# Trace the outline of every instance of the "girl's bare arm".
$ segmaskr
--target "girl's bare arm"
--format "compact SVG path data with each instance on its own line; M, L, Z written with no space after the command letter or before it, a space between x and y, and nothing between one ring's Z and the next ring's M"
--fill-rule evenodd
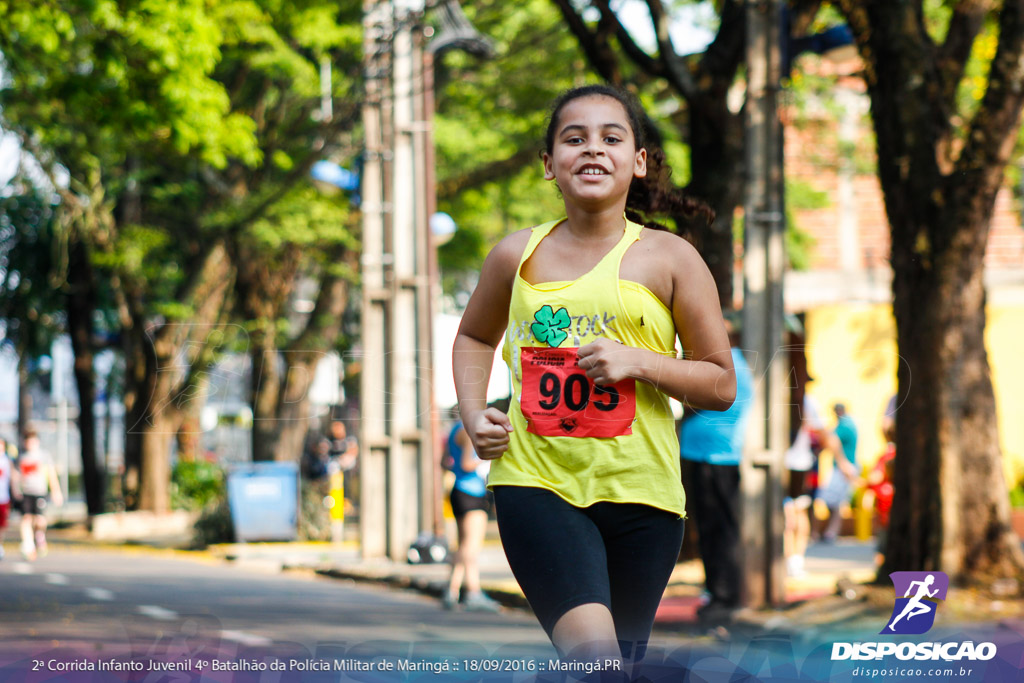
M487 409L486 393L495 351L501 341L508 323L508 315L512 286L519 260L529 237L529 230L518 232L505 238L493 249L484 262L478 284L469 301L453 346L453 374L463 424L477 454L482 459L498 458L506 450L509 440L508 433L512 428L507 416L496 409Z
M729 340L724 325L716 287L711 274L695 249L683 240L669 235L658 236L661 266L669 269L672 282L671 312L684 352L684 358L677 359L664 356L649 350L625 346L604 338L580 348L580 366L587 369L588 376L599 384L609 384L631 377L648 383L693 409L727 410L735 399L736 383Z

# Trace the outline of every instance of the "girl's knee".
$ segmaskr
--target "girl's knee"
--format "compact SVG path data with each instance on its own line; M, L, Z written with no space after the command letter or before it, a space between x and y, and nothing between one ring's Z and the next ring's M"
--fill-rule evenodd
M552 641L561 654L566 657L580 660L584 659L591 660L598 658L619 656L619 647L613 619L607 607L599 603L587 603L573 608L560 617L552 629Z

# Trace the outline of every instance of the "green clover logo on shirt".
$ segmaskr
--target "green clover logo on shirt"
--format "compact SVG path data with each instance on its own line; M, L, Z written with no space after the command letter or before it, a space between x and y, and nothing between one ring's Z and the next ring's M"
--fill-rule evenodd
M547 344L551 347L558 347L568 336L564 329L569 327L571 323L570 317L564 306L555 312L550 305L544 305L535 314L535 321L531 325L531 330L538 341Z

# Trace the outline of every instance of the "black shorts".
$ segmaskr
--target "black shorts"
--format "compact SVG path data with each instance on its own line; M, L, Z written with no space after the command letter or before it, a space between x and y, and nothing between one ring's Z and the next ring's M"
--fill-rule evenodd
M455 518L459 519L468 512L475 510L480 510L489 513L491 508L491 497L489 493L483 496L473 496L457 489L453 489L450 496L451 507Z
M46 496L23 495L20 508L23 515L43 515L48 503Z
M811 494L809 488L809 479L810 471L802 470L788 470L789 480L787 491L787 497L795 500L802 496Z
M494 494L500 537L511 568L530 605L549 636L558 620L568 611L583 604L596 603L605 605L611 612L623 655L628 658L642 659L661 599L677 560L682 540L684 523L679 515L642 504L599 502L585 508L575 507L551 491L533 487L497 486Z

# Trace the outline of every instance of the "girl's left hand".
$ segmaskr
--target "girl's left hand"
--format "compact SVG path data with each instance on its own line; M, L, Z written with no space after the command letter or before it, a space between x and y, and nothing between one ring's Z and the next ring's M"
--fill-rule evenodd
M594 383L600 385L610 385L630 377L635 377L640 369L637 356L642 350L604 338L600 338L592 342L580 347L577 352L579 366Z

